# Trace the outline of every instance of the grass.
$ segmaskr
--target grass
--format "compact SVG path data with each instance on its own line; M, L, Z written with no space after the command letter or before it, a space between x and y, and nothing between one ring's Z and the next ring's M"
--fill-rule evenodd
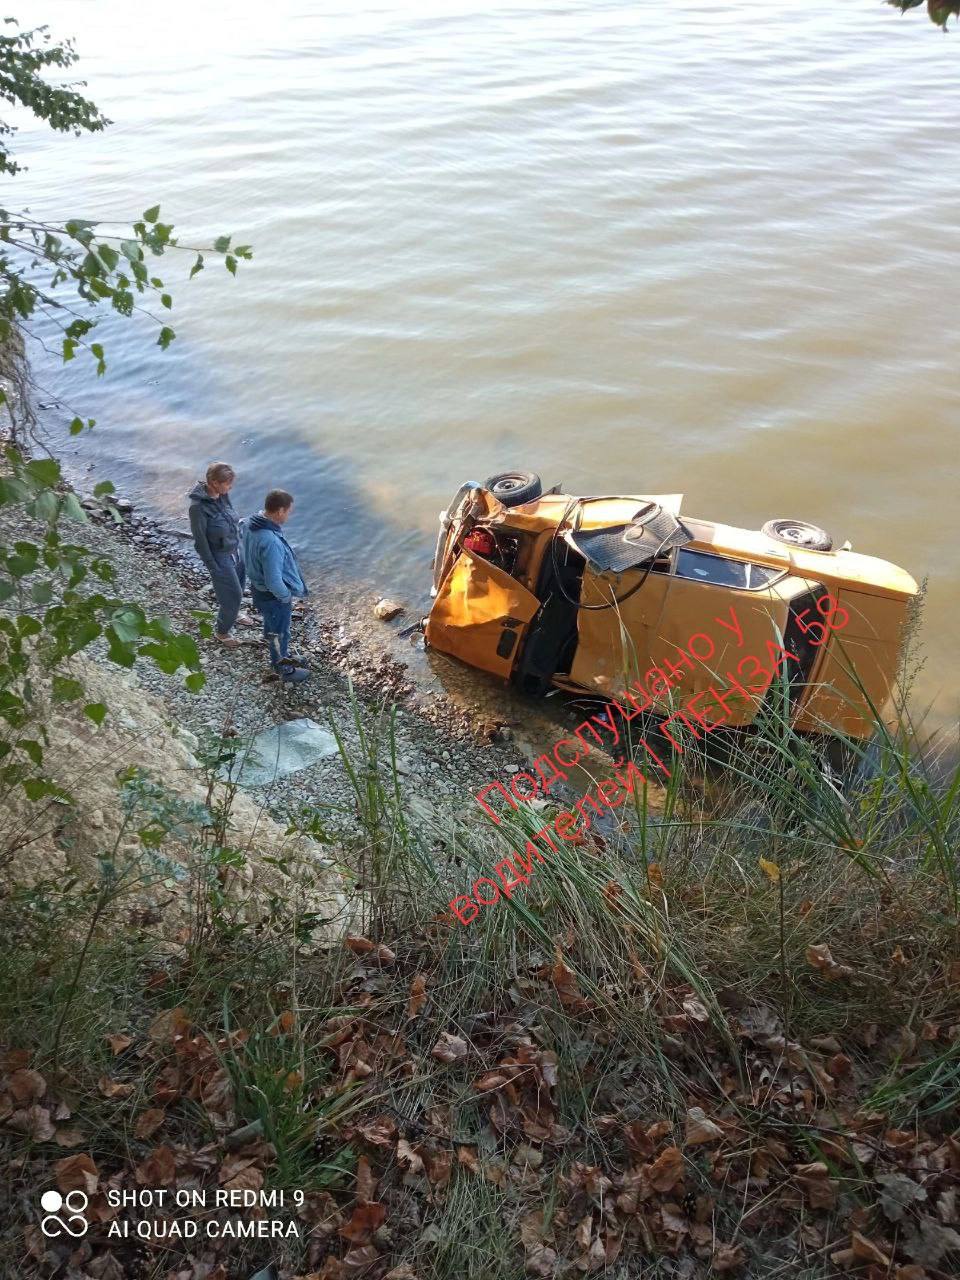
M354 702L354 750L337 734L356 809L356 844L344 854L358 878L366 943L353 950L324 942L276 912L254 932L218 903L188 946L144 928L132 934L118 905L93 928L82 981L67 1000L93 898L46 885L0 904L8 944L0 954L0 1037L48 1079L49 1096L69 1096L86 1151L103 1171L122 1179L161 1142L211 1155L222 1171L233 1132L268 1186L310 1194L311 1232L297 1243L237 1254L245 1267L275 1262L281 1274L382 1275L393 1266L426 1280L565 1274L660 1275L677 1251L702 1270L736 1250L734 1272L833 1275L828 1243L849 1238L849 1208L861 1204L860 1229L897 1248L871 1182L877 1169L903 1169L882 1139L884 1124L931 1144L951 1130L960 1101L957 874L960 771L924 754L905 713L896 732L879 723L872 745L845 744L851 767L841 781L825 767L818 744L795 736L775 698L759 734L725 741L712 760L676 753L665 794L638 789L622 828L547 852L526 886L461 928L445 905L547 824L552 811L522 807L506 825L413 822L399 788L391 711ZM70 1150L5 1131L17 1172L11 1190L26 1196ZM683 1180L651 1191L631 1210L631 1188L668 1158L673 1141L683 1148ZM691 1106L720 1121L722 1145L684 1146ZM138 1119L161 1090L163 1127L147 1141L136 1136ZM159 1043L151 1033L159 1013L181 1010L181 1039ZM386 1217L368 1230L351 1219L371 1197ZM105 1099L103 1076L133 1085L127 1098ZM55 1021L66 1005L58 1063L52 1063ZM133 1042L115 1057L104 1037L121 1032ZM698 1213L710 1228L697 1245ZM824 1175L797 1171L821 1161Z

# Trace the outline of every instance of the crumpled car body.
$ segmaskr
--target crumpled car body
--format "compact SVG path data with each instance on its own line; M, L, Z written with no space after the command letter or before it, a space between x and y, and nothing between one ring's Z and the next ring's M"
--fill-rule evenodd
M714 706L718 690L726 713L710 717L740 729L755 723L766 698L788 696L790 723L799 731L868 738L890 704L899 661L902 632L918 583L898 565L844 548L825 551L787 543L767 534L681 515L682 494L578 497L552 492L506 507L487 487L471 482L463 486L442 518L434 565L434 601L424 629L428 646L540 696L555 688L615 700L627 689L647 691L651 714L669 717L679 705ZM765 672L787 676L766 683L746 661L750 654Z

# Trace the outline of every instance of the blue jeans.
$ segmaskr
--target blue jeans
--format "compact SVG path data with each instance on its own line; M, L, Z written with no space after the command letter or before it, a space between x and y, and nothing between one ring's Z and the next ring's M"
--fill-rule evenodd
M234 626L240 609L245 581L245 567L242 559L237 553L217 556L215 566L210 568L210 574L219 609L216 621L216 633L222 636L228 635Z
M264 634L270 644L271 654L271 662L275 669L279 669L279 660L287 656L289 649L292 609L292 601L283 604L270 593L253 588L252 593L253 602L260 611L263 617Z

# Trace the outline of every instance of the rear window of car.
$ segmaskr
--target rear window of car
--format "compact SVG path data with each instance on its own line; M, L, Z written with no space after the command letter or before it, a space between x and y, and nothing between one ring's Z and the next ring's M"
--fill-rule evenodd
M747 589L747 564L719 556L681 548L677 555L676 576L725 586L743 589Z
M786 572L780 568L735 560L712 554L681 548L677 553L676 576L739 589L760 590L768 586Z

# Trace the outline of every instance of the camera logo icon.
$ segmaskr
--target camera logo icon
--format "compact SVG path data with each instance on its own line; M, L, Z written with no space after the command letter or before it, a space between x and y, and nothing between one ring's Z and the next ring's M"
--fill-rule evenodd
M77 1238L85 1234L89 1225L84 1215L89 1202L87 1195L79 1190L73 1190L65 1196L54 1190L49 1190L41 1196L40 1205L46 1215L41 1222L41 1230L46 1237L55 1238L65 1234ZM57 1216L62 1211L66 1212L64 1217Z

